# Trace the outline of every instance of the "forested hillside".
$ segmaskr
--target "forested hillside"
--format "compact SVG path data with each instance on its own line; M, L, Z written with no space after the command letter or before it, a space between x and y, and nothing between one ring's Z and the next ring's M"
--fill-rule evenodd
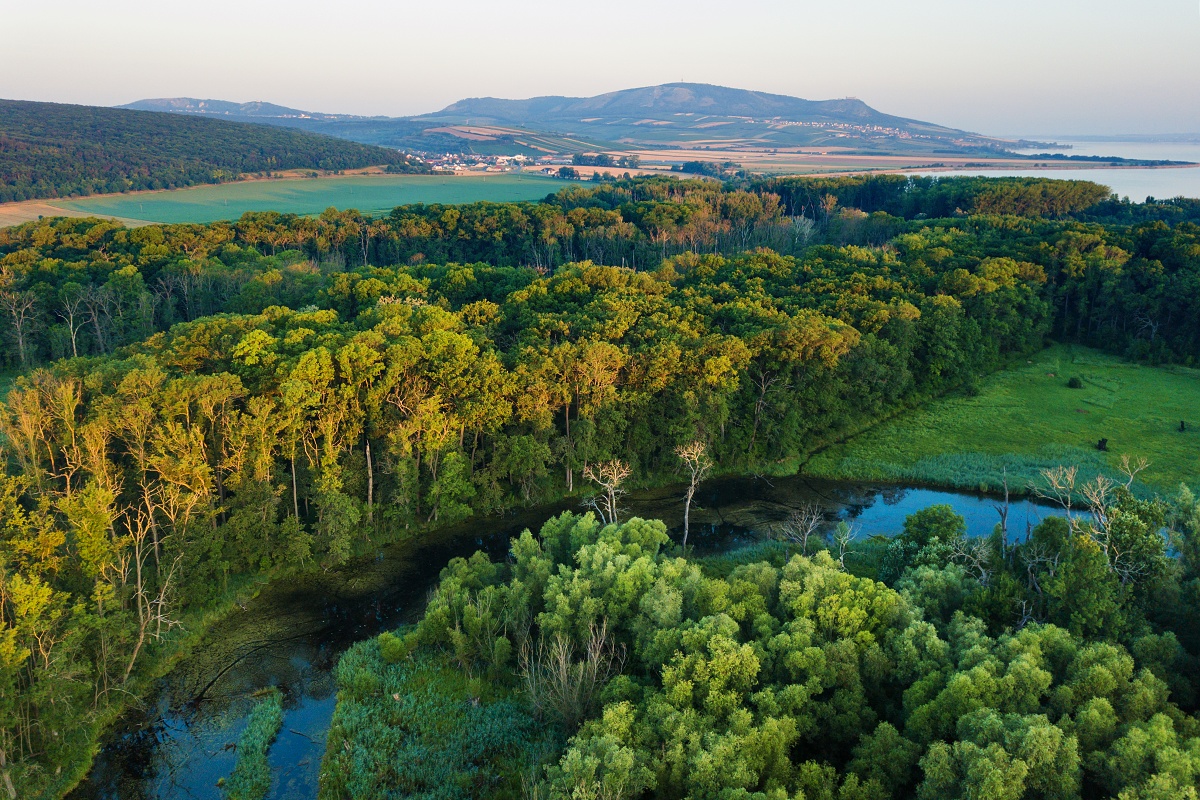
M1055 338L1098 344L1136 358L1190 362L1200 357L1200 228L1189 222L1107 226L1069 218L1096 206L1096 187L977 181L892 185L914 204L890 212L847 209L858 183L821 184L819 213L781 189L656 180L571 189L543 203L400 208L380 220L333 210L314 219L258 213L229 224L126 228L97 220L46 220L0 231L0 298L10 366L22 368L0 414L8 472L0 485L0 746L14 776L42 788L66 782L87 759L97 725L180 639L180 621L194 621L253 576L339 565L367 546L468 517L578 492L617 461L634 484L668 479L679 472L677 447L699 440L722 472L770 471L912 403L964 385ZM898 666L857 638L884 684L873 714L912 699L924 706L942 687L949 651ZM977 613L996 633L1026 625L1014 591ZM829 717L845 728L828 746L843 762L866 718ZM957 622L956 668L968 669L981 632ZM907 613L885 592L878 627L903 632ZM945 782L971 766L966 754L937 750ZM784 616L764 575L774 620L748 621L756 636L778 631ZM950 703L923 740L928 745L968 712ZM900 569L919 564L928 536L898 555ZM1128 717L1193 730L1154 695L1167 719ZM995 726L962 737L988 749ZM721 714L739 714L740 692L720 701ZM956 208L944 219L919 219L942 208L947 196ZM868 582L846 591L884 592ZM1024 611L1049 619L1045 604Z
M4 100L0 100L0 202L153 189L167 189L233 180L247 174L294 169L339 170L405 162L403 155L391 150L278 127L108 108Z

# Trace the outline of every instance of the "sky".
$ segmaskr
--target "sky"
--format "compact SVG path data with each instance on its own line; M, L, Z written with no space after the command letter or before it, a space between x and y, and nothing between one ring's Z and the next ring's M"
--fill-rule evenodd
M818 99L854 96L885 112L993 135L1160 133L1200 132L1200 5L1197 0L890 0L825 0L610 0L604 3L569 0L364 0L265 2L258 0L104 0L0 0L0 97L111 106L149 97L193 97L240 101L263 100L312 111L400 116L434 111L464 97L580 96L675 81L710 83Z

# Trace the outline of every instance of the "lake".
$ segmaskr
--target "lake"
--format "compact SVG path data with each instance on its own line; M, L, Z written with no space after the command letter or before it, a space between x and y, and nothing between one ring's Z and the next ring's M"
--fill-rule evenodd
M577 506L574 502L548 505L498 517L473 520L382 548L375 557L326 573L270 584L255 598L212 627L192 654L163 679L147 708L130 713L107 738L88 779L69 796L74 800L165 800L222 797L216 781L229 776L237 759L234 747L259 690L277 685L284 693L284 721L267 757L274 775L268 797L278 799L316 798L319 769L336 700L332 671L339 654L355 642L418 619L441 570L451 558L483 550L496 559L506 554L509 539L527 527L536 531L548 517ZM995 499L974 494L791 478L776 479L718 479L703 484L692 509L691 539L698 554L731 550L760 541L795 508L810 503L822 505L829 521L848 520L865 535L898 533L907 515L933 504L947 503L965 517L971 536L989 534L998 519ZM625 515L664 519L677 539L682 520L681 487L669 487L630 494ZM1010 530L1019 535L1053 510L1021 499L1010 506Z
M1095 168L1073 169L1017 168L1019 169L943 171L917 171L912 174L933 175L976 175L986 177L1007 177L1020 176L1093 181L1110 187L1114 192L1135 202L1142 202L1148 197L1167 199L1182 196L1200 199L1200 168L1129 168L1101 169ZM1077 140L1049 137L1058 143L1070 145L1072 149L1060 152L1070 155L1116 156L1133 159L1182 161L1200 163L1200 143L1132 142L1093 140ZM1040 154L1046 150L1019 151L1028 154Z

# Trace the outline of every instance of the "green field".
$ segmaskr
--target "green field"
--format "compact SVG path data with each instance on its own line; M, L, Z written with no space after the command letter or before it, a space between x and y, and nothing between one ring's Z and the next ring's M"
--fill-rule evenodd
M561 180L538 175L505 173L496 175L447 176L425 175L369 176L250 181L152 193L109 195L66 201L50 201L56 206L77 212L157 223L200 223L239 218L246 211L277 211L304 215L317 214L328 208L354 209L371 214L383 213L399 205L418 203L462 203L482 201L516 201L540 199L565 187Z
M974 397L961 393L936 400L813 456L803 467L805 475L873 480L906 481L994 490L1000 485L1002 470L1007 470L1013 488L1024 488L1045 467L1059 463L1080 465L1083 475L1115 471L1122 454L1148 459L1151 465L1139 478L1150 488L1170 493L1182 482L1200 486L1200 369L1138 366L1087 348L1054 346L1029 361L985 379ZM1094 445L1103 437L1109 440L1109 453L1100 453ZM1073 390L1067 386L1072 375L1082 378L1083 388ZM1187 432L1178 431L1181 419L1187 423Z

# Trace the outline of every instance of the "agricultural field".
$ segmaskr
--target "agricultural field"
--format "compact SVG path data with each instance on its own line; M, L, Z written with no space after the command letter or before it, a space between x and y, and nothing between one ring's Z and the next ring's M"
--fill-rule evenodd
M247 211L276 211L303 215L316 214L330 207L341 209L355 208L365 213L380 214L400 205L419 203L462 203L482 201L518 201L539 199L564 187L562 180L536 175L506 173L498 175L447 176L429 175L370 176L248 181L170 191L99 196L75 200L48 201L54 207L63 209L72 215L85 214L156 223L202 223L237 218Z
M1122 455L1146 458L1151 464L1138 479L1151 489L1171 493L1183 482L1200 485L1200 370L1177 367L1155 367L1133 364L1087 348L1055 345L1024 363L982 380L975 395L962 391L908 412L812 457L802 471L816 476L871 480L904 481L996 490L1006 469L1011 487L1022 490L1039 477L1039 470L1057 464L1078 464L1082 475L1116 471ZM1095 449L1101 438L1109 440L1106 454ZM1068 386L1072 377L1080 378L1081 389Z

